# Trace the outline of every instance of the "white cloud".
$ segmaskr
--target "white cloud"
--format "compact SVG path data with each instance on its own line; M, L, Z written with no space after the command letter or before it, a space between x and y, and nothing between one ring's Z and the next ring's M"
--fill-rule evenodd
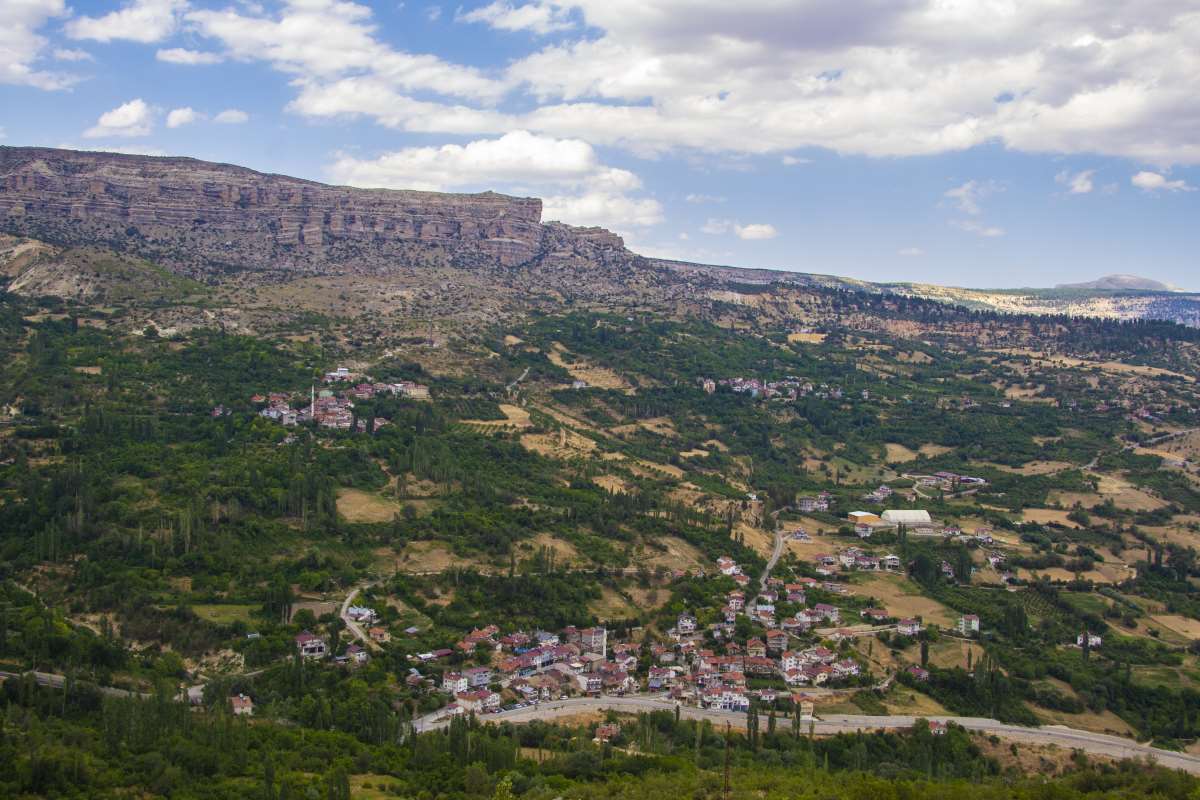
M431 22L435 22L439 20L442 14L442 8L439 6L428 6L426 9L426 17Z
M714 218L710 218L700 228L701 232L710 235L723 235L731 232L742 240L764 240L774 238L779 234L773 225L762 223L755 223L743 224L735 220Z
M371 7L344 0L285 0L277 14L268 14L254 6L191 10L184 17L198 35L217 40L231 57L246 61L265 61L277 70L292 76L301 94L290 108L301 113L317 116L369 113L382 116L387 108L398 104L412 112L412 101L403 92L425 92L489 102L499 99L509 86L476 68L450 63L435 56L398 51L377 38Z
M209 65L219 63L224 60L222 55L218 53L192 50L184 48L169 48L156 51L156 60L181 65Z
M601 225L619 230L628 226L656 225L663 220L662 206L653 198L635 195L641 188L641 181L634 173L603 164L590 144L580 140L564 140L538 136L525 131L515 131L498 138L476 140L463 145L449 144L438 147L411 147L366 160L343 154L328 168L332 180L355 186L432 190L492 189L500 188L517 193L544 193L544 217L574 224Z
M504 0L496 0L490 4L465 13L459 12L455 19L465 22L484 23L498 30L511 31L529 31L536 34L543 35L573 27L567 13L562 7L546 2L531 2L516 6Z
M1000 186L993 181L985 181L969 180L964 183L945 192L944 196L950 199L964 213L977 217L981 212L980 201L999 190Z
M227 109L218 113L213 119L214 122L222 124L242 124L248 121L250 117L247 112L237 109Z
M973 219L966 219L962 220L951 220L950 224L959 229L982 237L991 238L1000 237L1005 235L1004 229L996 226L986 225Z
M204 115L196 111L190 107L182 107L171 110L167 115L166 120L167 127L173 129L196 122L204 118Z
M1056 182L1067 187L1070 194L1084 194L1091 193L1095 187L1092 178L1096 171L1095 169L1081 171L1073 174L1068 171L1062 171L1055 176Z
M81 17L71 20L66 27L67 36L77 39L87 39L105 42L116 40L127 40L145 43L157 42L172 34L178 26L179 16L187 5L186 0L130 0L119 9L99 17Z
M764 223L752 223L747 225L735 224L734 230L738 238L745 240L765 240L774 238L779 234L773 225Z
M23 0L19 2L5 2L2 12L3 22L0 26L0 84L7 84L33 87L45 90L57 90L66 88L79 80L76 76L38 69L35 64L43 56L48 45L48 40L38 32L50 19L66 14L65 0Z
M811 159L788 155L782 157L781 161L784 166L796 166L811 163Z
M154 110L139 97L103 114L99 117L97 124L84 132L85 138L146 136L151 132L153 126Z
M1147 192L1168 191L1194 191L1195 189L1183 180L1168 180L1164 175L1149 171L1140 171L1131 177L1131 182L1134 186Z
M626 194L607 191L586 191L579 195L555 195L544 198L543 218L547 220L556 220L578 225L595 225L618 231L626 230L629 226L644 227L656 225L662 222L664 218L661 206L655 199L643 197L632 197Z
M906 257L917 257L922 256L926 253L922 248L916 247L905 247L898 250L898 255Z
M95 60L89 52L79 49L60 48L56 48L53 53L54 58L61 61L74 62L91 61Z
M697 193L691 193L685 196L685 201L692 204L717 204L726 202L726 198L722 196Z
M1190 4L1157 0L1148 6L1115 0L964 3L947 0L863 0L856 4L821 0L745 0L736 4L702 0L503 0L463 14L507 21L509 8L537 20L578 19L578 33L514 61L500 74L435 60L426 65L375 41L368 9L330 0L295 0L267 34L259 36L259 18L233 11L192 13L205 35L216 35L205 20L225 19L233 29L219 38L255 40L239 52L244 58L266 58L301 75L293 110L306 115L361 114L400 130L491 135L519 128L558 138L579 138L645 155L680 149L732 155L777 154L815 146L853 155L898 156L959 151L992 141L1025 152L1099 153L1137 158L1151 164L1200 163L1200 104L1195 103L1194 75L1200 74L1200 13ZM420 91L466 99L468 106L414 97ZM522 94L507 115L492 110L512 90ZM352 27L363 46L346 46L338 32ZM330 20L329 25L301 25L292 20L316 15ZM394 66L375 66L379 52L396 61ZM330 69L327 62L355 64Z

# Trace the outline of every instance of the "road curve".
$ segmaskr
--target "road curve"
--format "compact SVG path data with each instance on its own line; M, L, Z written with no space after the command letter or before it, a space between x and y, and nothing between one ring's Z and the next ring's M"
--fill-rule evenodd
M1150 759L1165 767L1200 775L1200 756L1155 748L1118 737L1057 726L1029 728L978 717L928 716L931 721L953 722L966 729L1030 744L1054 745L1091 754L1124 759ZM627 697L572 698L481 716L481 720L488 723L508 722L517 724L607 710L630 713L675 709L676 703L664 695L642 695ZM910 728L918 718L914 716L829 715L801 724L806 730L810 724L814 733L823 735ZM745 725L746 714L680 705L680 716L691 719L706 719L718 724ZM441 729L448 723L434 714L418 718L413 727L418 733ZM776 722L781 727L791 727L790 718L780 716Z

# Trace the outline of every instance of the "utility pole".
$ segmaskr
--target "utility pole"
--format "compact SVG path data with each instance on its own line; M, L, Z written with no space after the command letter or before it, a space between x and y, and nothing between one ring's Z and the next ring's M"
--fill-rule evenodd
M725 735L724 768L723 800L730 800L731 795L730 786L730 723L727 722Z

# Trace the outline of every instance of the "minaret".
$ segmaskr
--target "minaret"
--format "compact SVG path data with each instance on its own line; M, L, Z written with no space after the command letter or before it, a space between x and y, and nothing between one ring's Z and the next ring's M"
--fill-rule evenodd
M315 420L315 384L310 384L310 419Z

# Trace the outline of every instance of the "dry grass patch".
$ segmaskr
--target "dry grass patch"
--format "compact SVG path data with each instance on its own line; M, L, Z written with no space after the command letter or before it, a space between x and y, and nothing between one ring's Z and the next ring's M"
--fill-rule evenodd
M918 449L919 453L927 457L936 457L947 453L952 452L953 448L929 443L924 443Z
M463 424L490 429L522 430L531 427L530 415L527 410L510 404L500 404L499 408L506 418L504 421L494 420L462 420Z
M659 478L668 477L676 479L681 479L685 474L683 470L673 465L662 464L643 459L639 459L629 466L633 472L641 477L654 478Z
M399 566L400 571L411 573L440 572L452 567L480 566L475 560L458 556L442 543L427 541L409 542L398 554Z
M873 574L856 579L855 583L859 588L858 595L863 596L873 596L879 600L880 605L893 615L899 617L921 617L925 622L937 624L944 627L951 627L957 623L958 614L945 606L920 594L917 586L902 576L889 574Z
M898 715L927 716L941 716L951 714L948 710L934 699L925 694L905 688L895 688L884 698L884 702L890 714Z
M1045 723L1050 724L1062 725L1077 729L1112 735L1131 737L1135 737L1135 731L1119 717L1109 710L1099 713L1088 711L1078 714L1070 714L1063 712L1030 705L1031 710Z
M593 477L593 482L602 488L609 492L627 494L631 488L629 483L618 476L607 474Z
M1040 524L1054 524L1073 529L1078 529L1082 526L1067 518L1070 511L1042 508L1029 508L1022 511L1022 521Z
M536 434L528 433L521 436L520 441L523 447L538 454L562 460L574 458L588 454L596 449L596 443L592 440L575 432L562 429L560 433L554 434Z
M350 488L340 488L337 493L337 509L340 516L350 523L378 523L391 521L396 513L400 512L401 506L394 501L388 500L372 492Z
M1101 474L1099 478L1098 492L1103 496L1112 499L1115 505L1119 508L1137 511L1152 511L1166 506L1164 502L1135 487L1127 481L1115 476Z
M794 343L820 344L824 342L827 337L826 333L802 332L788 334L787 340L789 344Z
M681 451L679 454L681 458L705 458L710 455L709 451L701 449L690 449L692 450Z
M601 621L636 617L640 610L632 603L612 588L605 586L601 592L601 597L589 604L588 609L593 614Z
M912 461L918 457L918 453L903 445L896 443L887 443L884 445L886 450L885 461L890 464Z
M1185 637L1193 640L1200 639L1200 621L1176 615L1162 614L1151 617L1156 623Z
M693 571L706 565L707 561L702 553L695 547L682 539L671 536L663 536L654 540L655 544L665 547L665 552L648 547L644 549L644 556L638 559L639 563L651 569L662 567L675 570Z
M255 611L259 610L262 606L245 604L201 604L191 606L192 611L200 618L216 624L230 624L236 621L250 622Z
M624 378L614 371L605 367L595 365L580 357L569 353L561 343L555 342L546 357L554 364L566 370L574 379L583 381L591 387L620 390L627 394L634 394L633 388ZM572 360L567 360L563 355L570 355Z

